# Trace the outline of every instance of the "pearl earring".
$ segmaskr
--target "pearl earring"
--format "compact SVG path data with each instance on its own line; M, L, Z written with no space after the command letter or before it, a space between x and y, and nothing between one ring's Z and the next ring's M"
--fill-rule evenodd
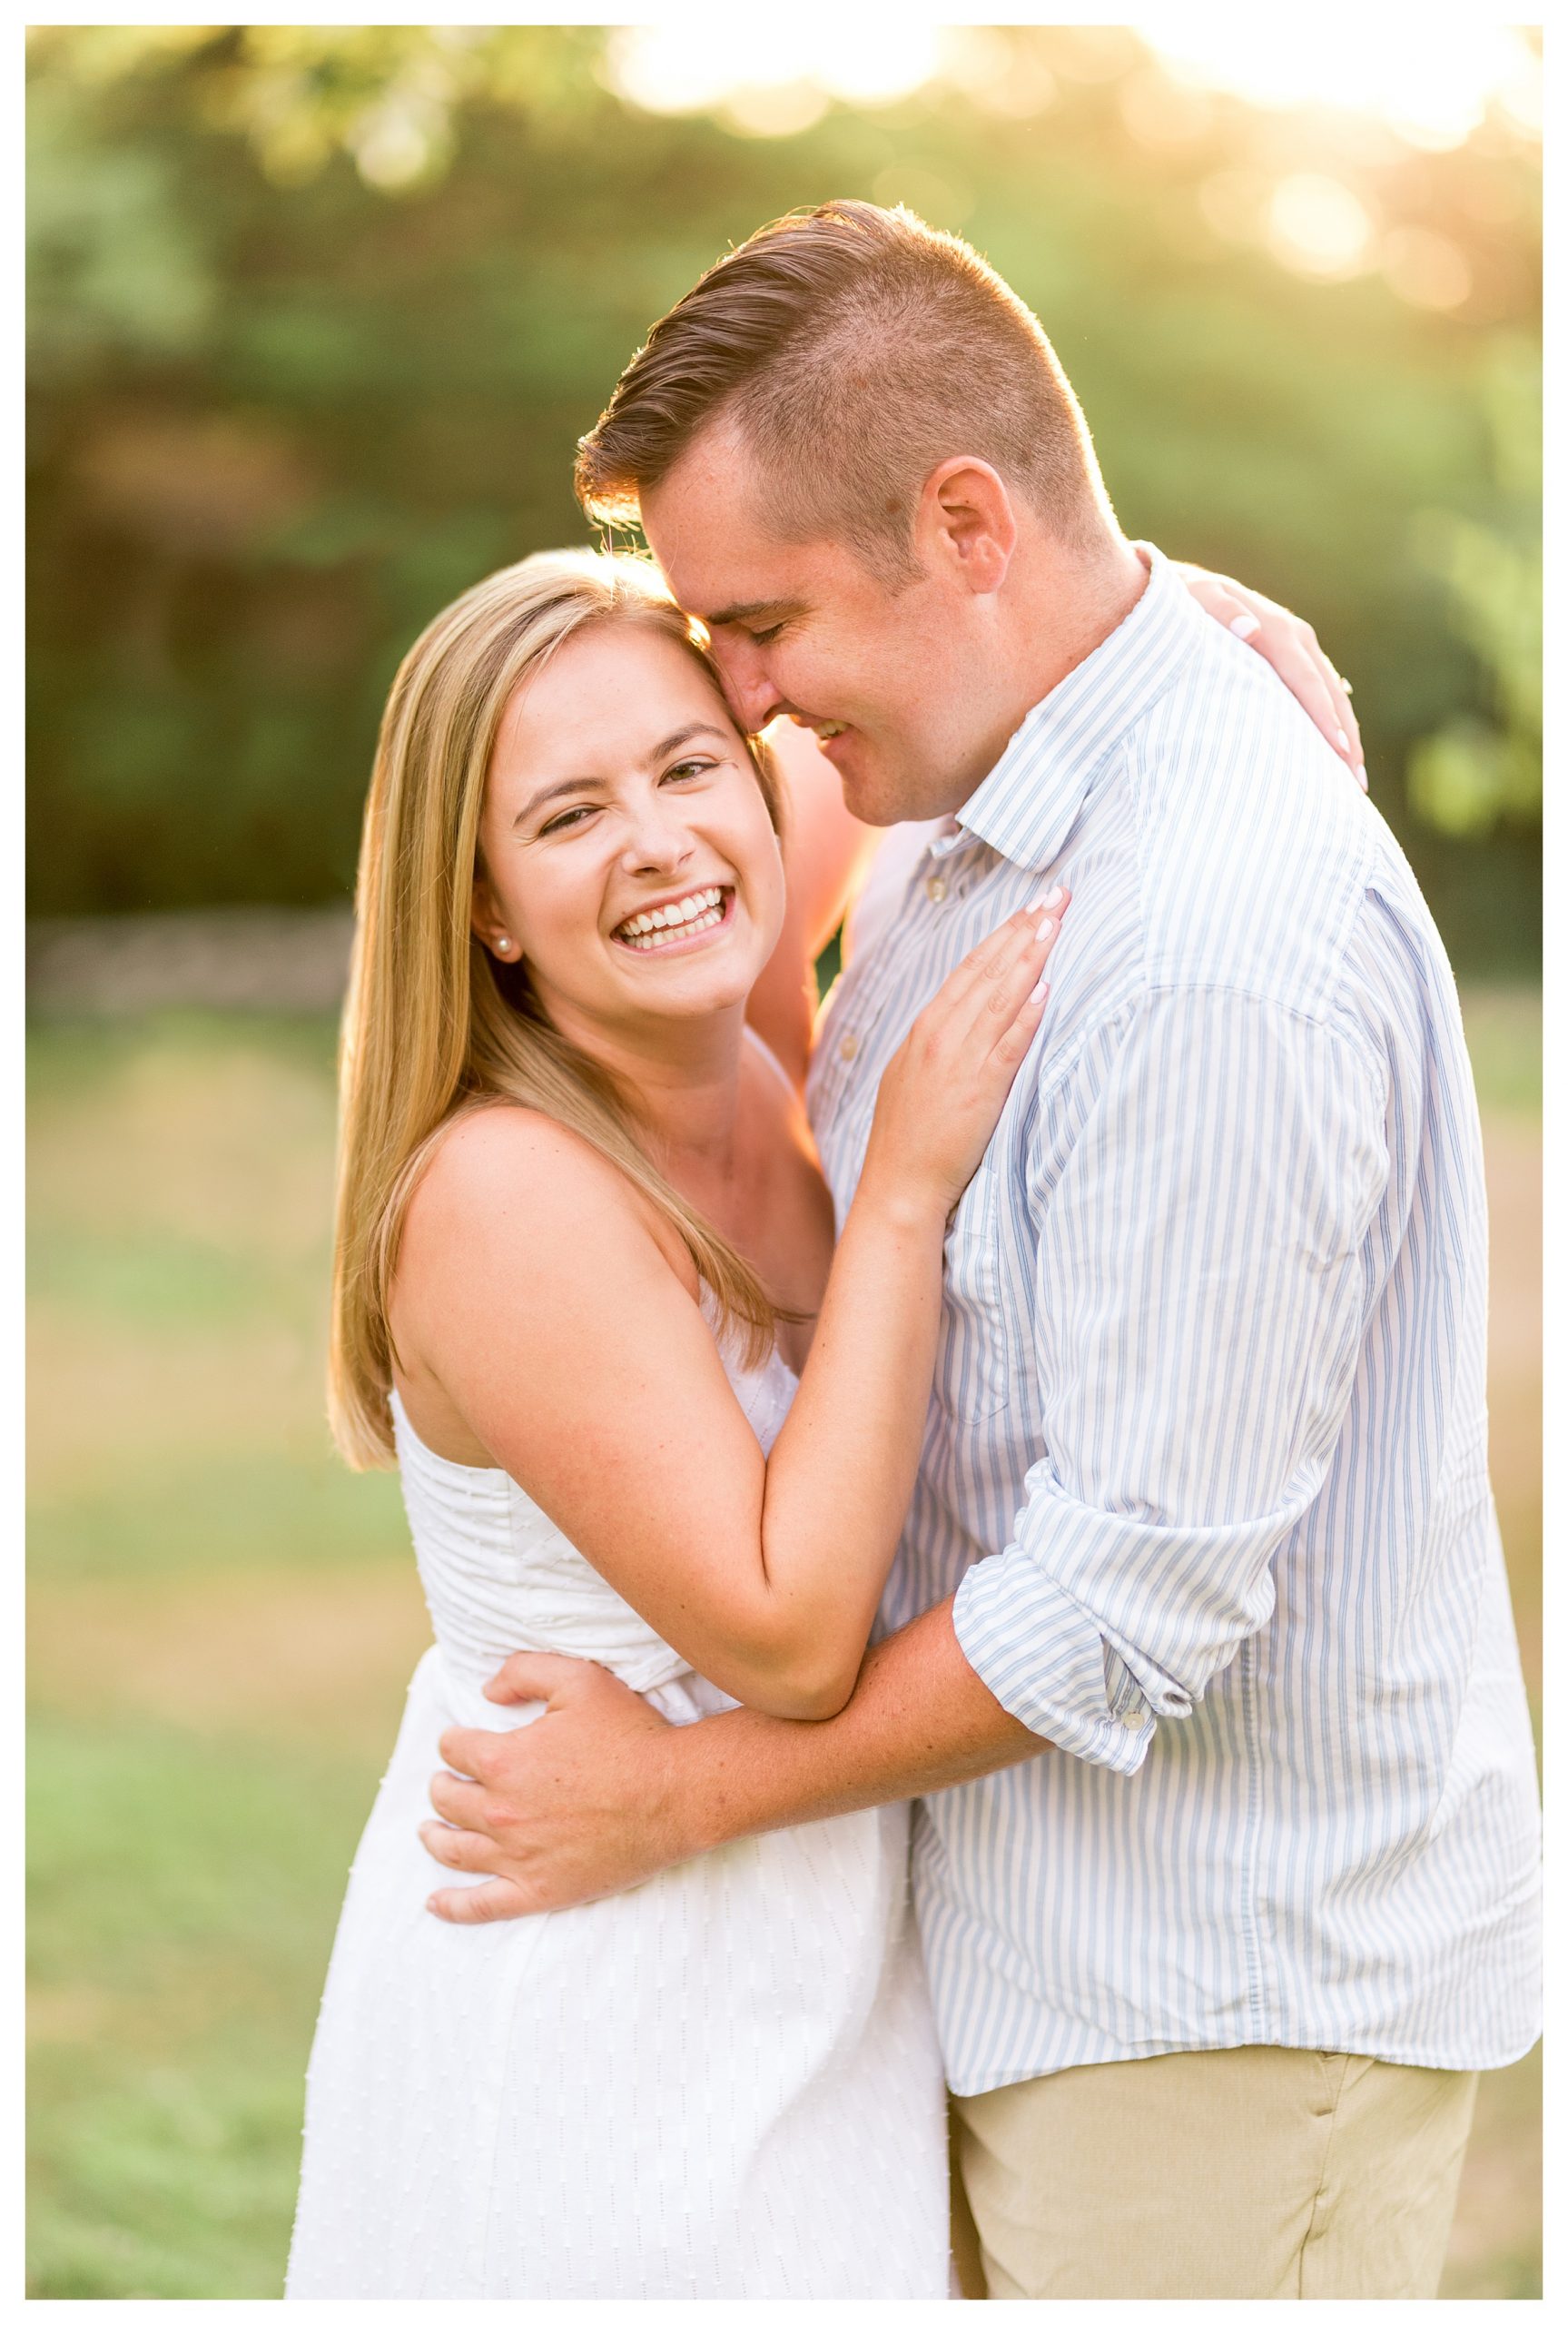
M497 950L503 955L508 953L510 949L510 939L504 935L497 937L496 944Z

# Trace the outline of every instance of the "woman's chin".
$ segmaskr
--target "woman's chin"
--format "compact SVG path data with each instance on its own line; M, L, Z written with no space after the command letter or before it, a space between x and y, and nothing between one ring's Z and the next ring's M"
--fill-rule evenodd
M672 963L660 974L639 981L632 998L635 1012L660 1018L699 1019L745 1006L762 965L738 961L732 957L722 963Z
M721 1012L745 1003L766 963L767 954L754 927L745 924L723 926L710 942L635 952L613 937L610 941L617 955L617 987L631 997L633 1006L656 1015L698 1016Z

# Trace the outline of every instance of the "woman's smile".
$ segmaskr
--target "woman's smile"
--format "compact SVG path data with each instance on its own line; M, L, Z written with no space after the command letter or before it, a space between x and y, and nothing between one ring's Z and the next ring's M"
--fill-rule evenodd
M645 955L675 951L685 954L706 945L733 923L736 892L732 885L718 883L689 889L658 905L642 906L612 930L612 937L624 949Z

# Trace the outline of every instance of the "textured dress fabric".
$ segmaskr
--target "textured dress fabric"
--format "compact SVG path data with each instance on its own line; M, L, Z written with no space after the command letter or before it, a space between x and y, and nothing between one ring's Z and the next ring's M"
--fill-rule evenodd
M496 1707L479 1691L508 1654L525 1647L595 1659L680 1725L730 1706L620 1598L504 1471L454 1465L424 1447L392 1399L405 1502L437 1642L417 1667L395 1751L352 1867L310 2064L302 2178L287 2287L289 2298L947 2298L949 2280L944 2083L907 1885L907 1809L887 1807L730 1844L618 1897L525 1920L455 1928L425 1910L430 1890L464 1882L431 1860L417 1837L445 1727L525 1725L539 1707ZM725 1368L765 1451L787 1413L794 1379L777 1354L757 1371Z

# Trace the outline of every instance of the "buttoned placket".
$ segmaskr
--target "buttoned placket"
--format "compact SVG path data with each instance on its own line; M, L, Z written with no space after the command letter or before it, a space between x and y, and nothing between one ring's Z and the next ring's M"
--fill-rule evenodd
M940 867L962 843L972 837L952 815L949 816L941 829L929 841L920 863ZM968 882L955 884L945 872L935 868L927 871L922 883L926 898L933 905L941 905L951 895L961 896L967 892ZM861 1049L862 1036L857 1029L847 1026L837 1037L835 1044L838 1057L846 1064L853 1063ZM915 878L921 877L917 867Z
M932 836L926 848L926 861L936 867L927 874L923 884L925 895L932 905L941 905L951 894L961 897L965 892L967 883L957 884L942 867L962 842L970 836L953 816L950 816L942 830Z

